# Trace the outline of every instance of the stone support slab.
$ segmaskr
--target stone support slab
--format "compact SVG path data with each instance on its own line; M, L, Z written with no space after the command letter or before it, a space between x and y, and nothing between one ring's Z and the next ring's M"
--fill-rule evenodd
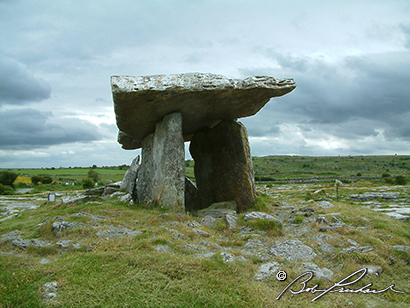
M183 212L185 209L184 205L185 179L185 157L184 140L182 136L182 116L178 113L173 113L164 117L162 121L158 122L156 125L155 133L149 135L143 140L142 147L142 163L138 175L137 190L138 202L145 203L154 203L176 212Z
M244 125L234 120L224 120L212 129L205 129L200 131L195 134L191 141L190 148L190 153L195 161L195 165L194 169L197 187L203 203L204 208L209 206L213 203L227 201L236 201L239 211L243 211L250 207L256 200L256 194L253 167L247 133Z

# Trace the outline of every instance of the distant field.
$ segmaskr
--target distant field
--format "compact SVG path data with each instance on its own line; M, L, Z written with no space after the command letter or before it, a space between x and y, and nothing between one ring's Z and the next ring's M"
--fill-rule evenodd
M403 176L408 179L410 178L410 155L355 156L320 157L304 156L277 156L253 157L252 159L255 175L256 182L267 182L278 183L288 181L307 180L332 181L336 178L348 181L356 181L359 179L375 181L384 181L389 178L393 178L397 176ZM49 175L56 179L64 179L80 181L86 177L91 168L49 168L47 169L0 169L0 171L9 170L17 173L23 175L31 176L37 174L42 174ZM119 181L123 178L128 166L109 167L111 168L95 168L94 170L99 173L101 181ZM185 162L187 177L194 180L194 166L195 162L192 159Z
M18 173L22 175L31 175L42 174L54 176L69 175L87 175L91 168L68 168L48 169L37 169L1 169L6 170L12 171ZM119 170L121 169L114 169L96 168L95 171L101 174L125 174L127 169Z

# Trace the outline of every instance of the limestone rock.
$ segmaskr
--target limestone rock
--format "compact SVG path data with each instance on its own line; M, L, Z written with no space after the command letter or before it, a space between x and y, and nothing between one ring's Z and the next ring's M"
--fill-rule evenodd
M317 207L328 208L334 207L335 206L331 203L327 201L323 201L321 202L316 205Z
M228 214L224 217L226 225L228 228L229 229L236 229L238 224L238 218L236 214Z
M125 236L132 238L133 238L141 234L142 234L142 232L137 230L131 230L127 228L123 227L117 228L113 226L108 226L110 227L106 230L97 232L97 236L100 238L113 239L121 238Z
M272 255L279 257L284 258L291 262L304 261L311 261L317 256L313 249L308 246L303 244L299 239L293 239L295 240L281 241L276 242L269 247L267 252Z
M370 246L357 247L353 246L348 248L342 249L343 250L339 253L347 253L351 252L358 253L366 253L374 250L374 248Z
M58 236L59 232L63 231L64 230L71 229L77 227L84 227L87 225L83 223L73 223L65 221L60 221L62 222L54 222L51 227L53 232L54 236Z
M235 119L254 115L273 97L285 95L295 89L296 85L293 79L276 79L272 77L250 77L243 80L228 79L224 76L212 74L192 73L182 74L133 77L129 76L111 76L111 82L117 125L119 129L118 141L122 144L124 149L133 149L140 148L145 137L155 131L156 123L162 120L165 115L175 112L181 113L183 121L183 137L185 141L189 141L194 133L204 128L216 126L221 119Z
M254 212L245 213L244 216L243 221L246 222L246 221L258 219L263 220L268 220L276 222L279 226L283 226L283 222L273 216L266 213L254 211Z
M67 196L62 198L62 203L65 204L82 202L87 201L93 200L97 197L94 195L79 195L75 196Z
M276 262L270 262L260 266L258 271L255 276L255 280L262 280L267 278L276 274L280 267L280 264Z
M181 114L177 113L173 113L164 117L163 120L157 123L155 133L148 136L143 142L141 170L138 174L137 190L138 202L151 203L156 203L162 207L174 210L176 212L183 212L185 208L185 151L182 136L182 121Z
M239 211L243 211L250 207L256 200L256 195L254 177L252 162L246 129L242 124L232 120L224 120L212 129L205 129L196 133L190 144L190 152L195 161L195 165L194 169L197 186L204 206L208 206L216 202L229 201L233 200L237 203Z
M395 245L391 247L393 248L393 249L405 252L410 253L410 246L400 245Z
M312 263L303 263L300 268L306 271L312 271L314 274L315 278L319 279L320 280L330 280L334 273L330 270L326 268L319 268L316 264Z
M131 194L134 193L134 188L135 190L137 176L139 167L140 155L138 155L132 162L123 179L120 186L120 190L124 190Z
M89 189L87 190L82 193L83 195L100 196L103 194L105 187L96 187L98 188Z
M220 257L221 255L222 259L225 263L232 262L236 259L235 258L232 254L223 252L221 254L220 252Z

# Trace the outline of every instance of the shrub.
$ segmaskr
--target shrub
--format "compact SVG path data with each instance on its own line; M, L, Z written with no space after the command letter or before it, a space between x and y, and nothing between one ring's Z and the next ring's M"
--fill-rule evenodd
M94 180L90 178L87 178L82 180L82 187L85 189L90 189L94 187L95 185Z
M93 179L95 183L98 182L100 175L99 173L92 169L90 169L88 173L88 177L92 179L92 181Z
M14 189L10 186L6 185L4 185L0 183L0 195L10 195L14 193Z
M398 185L406 185L407 181L407 179L403 176L399 175L401 176L396 176L395 179L395 184Z
M16 179L18 176L19 175L15 173L10 171L0 172L0 184L6 185L9 186L14 187L13 184Z
M382 178L388 178L392 176L388 173L383 173L382 176Z
M31 181L33 185L38 185L39 183L44 184L51 184L53 181L52 177L49 175L34 175L31 177Z

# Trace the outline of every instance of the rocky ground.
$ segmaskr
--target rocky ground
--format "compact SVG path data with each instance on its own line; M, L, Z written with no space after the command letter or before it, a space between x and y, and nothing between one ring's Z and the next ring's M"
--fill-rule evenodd
M66 193L57 195L56 203L47 202L47 194L34 196L9 196L0 198L0 256L12 256L16 258L32 258L39 249L56 249L58 253L38 259L41 264L56 262L60 255L77 251L91 252L100 241L127 239L137 240L150 229L152 249L166 255L185 254L193 258L212 258L219 255L224 262L250 262L254 269L254 280L263 282L268 279L275 279L282 270L289 275L311 271L317 280L334 283L338 272L351 270L342 260L348 260L357 265L354 269L367 268L367 274L379 276L385 270L384 266L400 267L409 272L410 242L409 236L396 240L394 228L376 225L386 222L392 224L396 221L408 232L410 213L410 198L407 188L374 188L358 191L345 191L341 201L335 202L334 192L319 188L314 190L308 185L287 185L269 188L264 186L258 188L260 196L256 207L245 214L236 214L234 203L215 204L210 208L200 212L185 215L162 212L144 221L128 221L124 217L119 224L118 212L107 208L98 210L98 206L107 202L125 204L130 202L130 196L118 190L119 186L115 184L108 187L96 189L80 194ZM45 211L41 221L35 221L36 229L43 232L28 232L22 224L13 224L22 218L31 219L25 213L44 210L48 207L50 211ZM53 280L46 283L41 288L43 302L52 301L59 297L59 283ZM84 228L88 237L79 236L65 236L71 230L80 230ZM63 215L54 215L51 209L66 206L69 210ZM398 281L392 281L401 290L409 291L409 285ZM371 299L364 301L366 307L380 307ZM50 235L27 237L34 234L48 234L43 228L50 228ZM346 302L353 307L355 302L353 297ZM410 306L409 297L403 296L403 301ZM384 298L383 305L395 305ZM376 261L367 263L362 260Z

